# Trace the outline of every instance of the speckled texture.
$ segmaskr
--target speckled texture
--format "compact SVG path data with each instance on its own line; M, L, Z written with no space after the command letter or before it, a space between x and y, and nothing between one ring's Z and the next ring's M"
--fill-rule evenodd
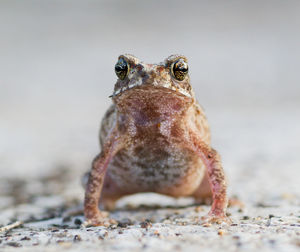
M101 150L94 160L85 187L84 212L86 218L85 226L100 226L105 225L105 217L99 209L99 202L104 203L104 207L111 208L116 200L124 196L142 192L154 192L175 197L191 196L195 198L197 202L203 201L207 198L211 198L211 209L203 221L208 223L219 222L231 222L226 213L228 202L226 180L220 156L210 145L210 130L203 110L196 100L190 81L187 58L181 55L172 55L165 59L164 63L154 64L143 63L133 55L124 54L119 57L115 67L117 79L112 97L113 104L108 110L102 120L100 135Z
M300 247L299 221L300 195L299 179L300 175L300 115L299 65L300 53L299 12L300 4L299 0L273 1L190 1L183 6L182 0L162 1L158 0L130 2L126 1L63 0L42 2L9 0L0 2L0 55L0 226L19 220L29 220L25 226L0 235L0 251L44 251L48 252L67 251L188 251L279 251L298 252ZM230 227L220 226L203 227L194 224L193 216L203 216L210 208L202 205L197 214L191 200L174 200L154 195L140 195L117 202L117 211L111 214L116 220L123 220L119 227L113 230L104 227L87 229L80 229L74 224L76 217L69 221L62 222L61 212L81 204L84 193L80 184L80 177L90 166L90 162L99 149L97 138L99 122L109 104L108 96L112 94L115 76L112 67L120 51L136 54L148 62L158 62L163 57L178 51L188 56L193 84L197 97L205 108L212 131L212 142L221 154L228 179L229 197L236 195L246 205L241 211L239 206L227 208L235 225ZM146 203L164 208L137 207ZM135 224L127 226L125 218L129 218ZM79 214L77 225L83 220L83 215ZM180 22L173 22L179 12Z
M272 136L278 135L284 126L277 123L277 127L272 128L277 118L276 114L266 110L255 114L255 118L262 123L258 126L252 125L249 119L237 110L233 111L222 110L223 116L216 116L218 124L217 128L234 130L241 138L232 138L232 134L224 135L216 140L224 147L222 151L225 163L229 168L230 196L237 195L241 202L233 202L228 211L233 222L231 226L222 225L202 226L198 224L198 218L204 215L209 210L208 206L191 206L192 199L174 199L154 194L142 194L123 199L117 203L117 210L112 212L110 216L121 222L117 226L92 228L80 228L83 218L82 213L69 219L61 217L63 212L71 210L79 206L83 196L83 191L80 186L79 179L82 171L75 172L65 168L52 169L51 175L36 179L1 180L1 203L0 222L3 226L17 219L26 222L25 226L0 235L0 251L7 251L15 250L22 251L65 251L92 251L101 249L105 251L155 251L159 249L163 251L198 251L199 249L207 251L218 251L223 248L229 251L299 251L300 243L300 196L298 180L299 174L299 161L295 153L280 153L281 148L274 144ZM281 146L296 150L300 147L297 142L286 141L299 133L300 124L294 116L293 108L289 108L289 113L284 114L284 119L292 123L289 127L289 133L285 135L286 139L280 138ZM224 118L229 118L233 120L238 117L243 119L238 128ZM263 147L256 146L256 142L251 140L254 136L267 143ZM247 142L247 152L240 151ZM265 133L264 127L269 128L269 134ZM277 167L285 167L284 170Z
M146 195L153 200L168 202L171 206L149 208L143 207L137 209L132 204L112 213L112 217L119 222L109 227L79 228L83 220L82 215L66 219L58 218L52 218L41 221L29 221L22 228L18 228L0 235L0 251L11 251L13 247L18 247L18 251L53 251L57 250L78 251L92 251L97 248L103 251L158 251L196 251L202 249L209 251L217 251L221 248L227 251L255 251L260 248L266 251L299 251L300 222L299 207L289 203L288 199L281 198L277 203L284 202L286 206L281 208L274 206L266 206L262 205L254 207L250 206L243 208L239 205L228 208L233 220L233 225L198 225L198 215L204 215L208 207L189 206L187 201L180 202L169 199L163 199L156 195ZM145 196L141 197L136 196L128 201L131 202L145 200ZM31 213L35 204L26 209Z

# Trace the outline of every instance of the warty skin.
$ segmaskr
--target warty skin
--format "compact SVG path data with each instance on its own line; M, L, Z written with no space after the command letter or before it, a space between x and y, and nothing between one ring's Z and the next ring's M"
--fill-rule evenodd
M219 154L210 145L210 130L204 112L196 100L190 82L186 57L179 55L172 55L159 64L147 64L142 62L134 56L126 54L120 56L116 68L117 74L120 78L116 82L112 98L113 103L106 113L102 121L100 133L101 152L93 161L86 186L84 210L86 220L85 225L99 226L104 225L108 220L99 207L99 203L103 204L105 208L112 209L116 200L124 196L140 192L154 192L175 197L192 196L198 203L208 198L212 199L211 209L204 221L213 222L231 222L226 215L226 210L228 202L226 190L226 181Z

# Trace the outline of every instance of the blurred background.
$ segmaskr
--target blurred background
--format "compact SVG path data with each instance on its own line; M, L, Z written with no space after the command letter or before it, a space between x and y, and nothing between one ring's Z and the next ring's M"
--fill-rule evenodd
M60 0L44 1L34 1L0 0L0 176L2 180L17 179L36 180L62 170L71 174L67 182L70 194L82 196L79 176L90 168L91 161L99 151L98 132L101 118L111 102L108 97L112 92L115 81L114 66L119 54L130 53L149 63L157 63L174 53L184 54L189 60L191 80L200 104L205 108L212 130L213 146L221 153L230 186L230 193L256 202L286 195L300 196L299 180L300 150L300 49L300 2L296 0L229 1L163 1L159 0L145 1L121 0L99 1Z

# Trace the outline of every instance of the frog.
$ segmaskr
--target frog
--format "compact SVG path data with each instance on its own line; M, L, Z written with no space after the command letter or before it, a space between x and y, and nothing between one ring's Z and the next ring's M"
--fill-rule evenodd
M204 222L214 223L231 222L226 213L228 203L227 190L227 183L220 156L216 150L211 147L211 135L207 119L203 109L198 102L190 82L188 61L185 56L177 54L167 57L163 62L156 64L145 63L131 54L122 54L118 58L115 68L117 78L111 98L112 103L102 119L99 136L101 151L92 162L92 167L87 177L85 185L84 212L86 226L103 226L107 221L107 213L99 209L100 204L112 211L117 200L125 196L140 193L152 192L173 197L193 197L197 203L207 199L211 199L211 208L208 214L202 218Z

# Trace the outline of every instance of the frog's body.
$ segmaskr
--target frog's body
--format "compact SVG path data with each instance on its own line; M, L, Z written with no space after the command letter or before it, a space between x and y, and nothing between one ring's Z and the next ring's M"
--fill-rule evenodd
M119 59L121 77L116 84L113 96L114 104L110 107L102 121L100 136L102 152L96 157L86 190L85 213L89 223L95 225L103 223L103 217L96 207L100 196L103 203L109 205L122 196L140 192L155 192L176 197L183 196L193 196L198 200L213 195L214 202L212 212L214 218L226 218L225 213L227 202L225 179L218 155L210 146L210 137L209 128L204 114L197 102L189 82L186 59L184 56L173 55L168 58L162 63L156 65L143 63L133 56L129 55L122 55Z
M122 109L118 109L117 105L112 105L107 112L103 120L100 135L100 140L102 148L109 134L110 130L116 122L118 118L124 118L119 127L129 130L128 138L133 138L136 140L129 139L129 144L119 150L109 163L106 176L110 179L106 179L103 190L103 198L119 194L121 195L142 192L154 192L171 195L176 197L181 196L187 196L193 194L201 182L205 174L205 167L200 157L193 151L181 145L180 138L178 140L177 132L172 132L172 128L178 127L183 131L187 127L186 123L192 124L207 144L209 144L209 132L205 117L202 111L198 105L194 104L182 95L176 95L174 91L170 91L164 88L146 90L137 88L128 92L126 99L126 105L122 104ZM172 108L172 113L166 116L166 111L170 110L169 105L172 102L177 104L178 108ZM111 191L111 181L114 181L114 190ZM131 118L135 119L129 127ZM135 116L127 112L131 111ZM120 191L115 189L120 187Z

